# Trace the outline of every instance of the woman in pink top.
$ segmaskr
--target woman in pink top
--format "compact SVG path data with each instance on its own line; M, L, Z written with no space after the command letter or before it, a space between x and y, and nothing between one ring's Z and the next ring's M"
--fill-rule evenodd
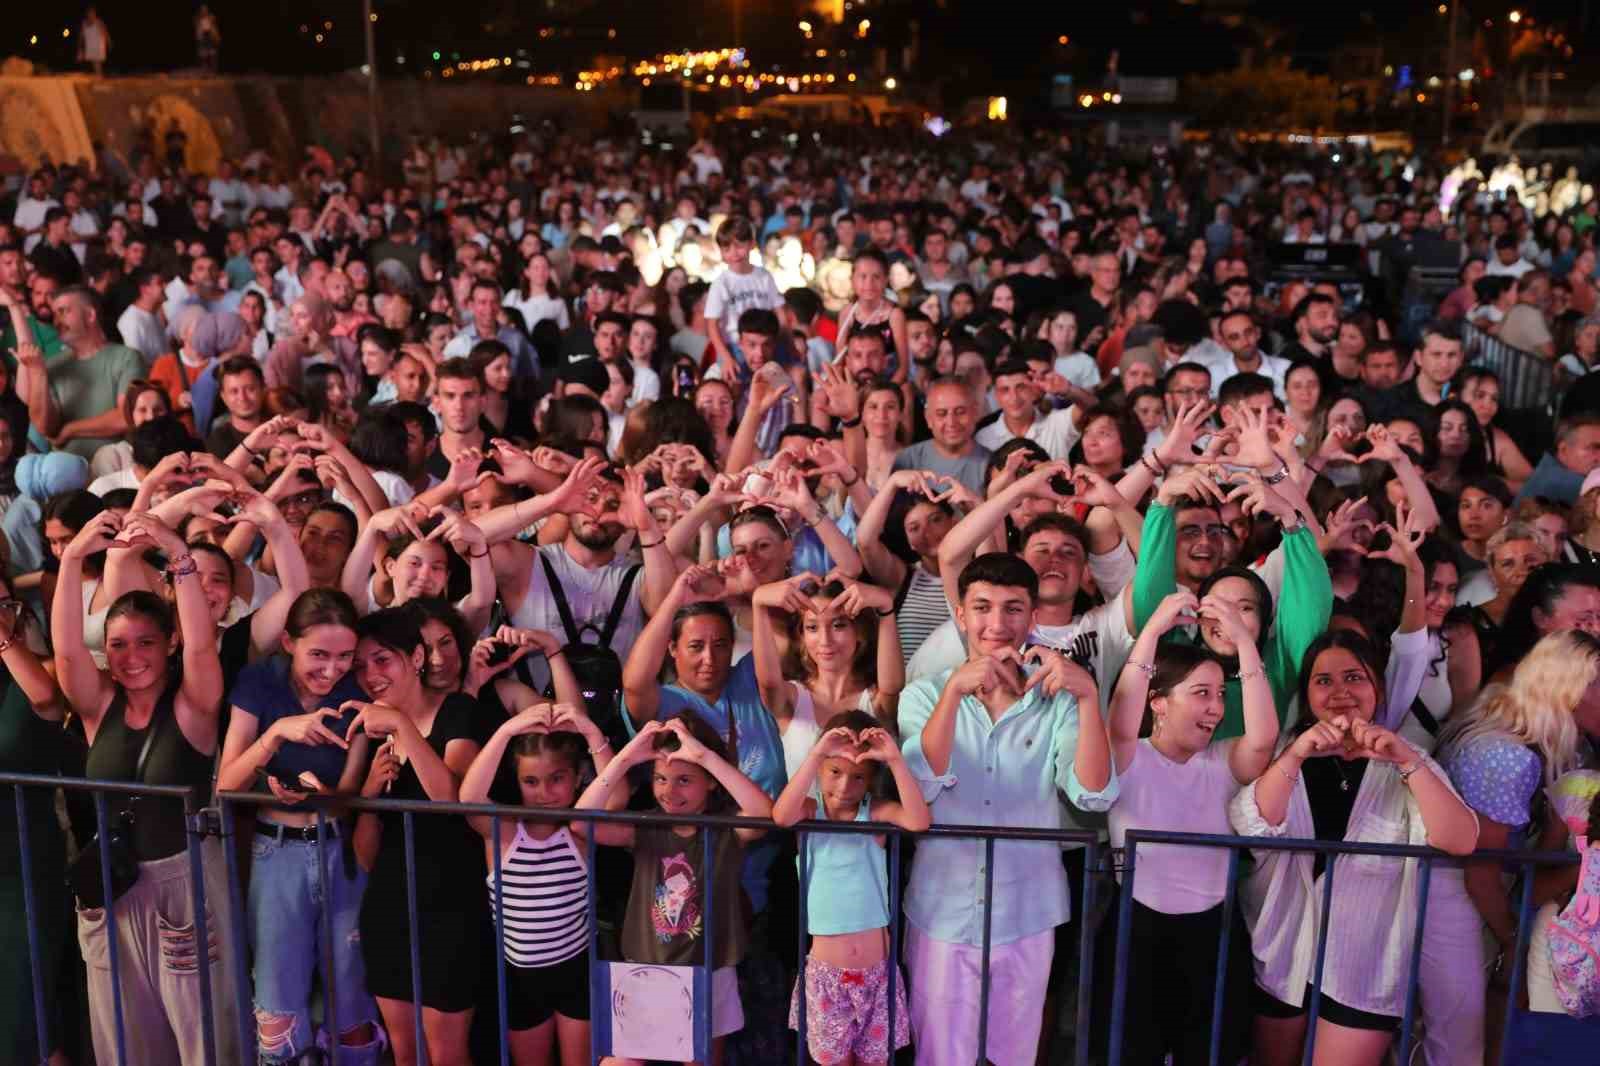
M1184 588L1166 597L1141 632L1123 671L1110 712L1109 737L1121 792L1109 815L1112 846L1121 848L1130 829L1230 835L1227 806L1237 789L1259 777L1269 765L1278 733L1278 720L1260 652L1240 613L1245 607L1219 586L1201 600ZM1240 911L1226 915L1224 905L1229 862L1227 850L1146 844L1136 850L1132 891L1127 1006L1123 1032L1125 1063L1159 1065L1170 1052L1177 1062L1207 1062L1212 1034L1212 1001L1223 922L1232 923L1221 1029L1221 1062L1237 1062L1250 1044L1251 945ZM1225 669L1207 645L1161 642L1169 630L1192 623L1209 632L1212 643L1227 642L1236 646L1246 735L1212 744L1212 734L1224 716Z

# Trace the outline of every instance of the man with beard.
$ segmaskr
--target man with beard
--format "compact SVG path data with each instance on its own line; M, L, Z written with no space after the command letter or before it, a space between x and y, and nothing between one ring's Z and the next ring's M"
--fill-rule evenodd
M495 339L506 345L511 354L513 375L536 379L539 369L538 356L527 336L511 324L501 325L499 320L503 297L499 287L493 280L479 279L472 283L468 301L470 321L446 346L443 353L446 358L467 357L480 340Z
M72 438L65 448L87 460L103 445L114 443L126 427L120 401L129 382L143 374L145 364L139 353L124 345L109 343L100 321L95 294L83 287L69 287L56 295L53 308L66 349L48 358L31 344L22 346L31 352L18 351L19 365L17 392L28 405L30 421L39 432L54 439L70 425Z
M624 662L646 619L663 602L677 577L677 567L653 515L642 499L642 481L636 493L626 490L617 470L599 456L591 455L576 462L562 483L551 491L487 510L480 508L475 520L489 544L500 601L507 611L507 625L564 635L566 631L551 585L558 583L576 626L601 631L620 594L626 602L610 646ZM529 487L541 478L529 453L498 443L494 455L503 472L495 479L509 486ZM544 516L566 515L567 534L559 543L533 546L513 538ZM617 550L617 543L631 528L644 558L642 572ZM533 685L541 691L548 682L548 663L542 659L528 659Z
M1320 292L1311 292L1302 298L1292 311L1291 322L1297 337L1278 354L1290 362L1305 359L1316 363L1323 371L1325 379L1331 379L1333 372L1330 362L1333 345L1338 336L1339 322L1337 302L1331 297Z
M329 332L330 337L354 339L360 327L373 322L373 318L355 309L354 304L356 289L348 273L340 268L329 271L323 282L323 292L334 313L334 323Z
M21 249L15 245L0 246L0 313L0 358L4 359L8 367L14 370L15 364L13 353L17 351L19 334L16 320L19 316L25 324L25 331L46 357L63 351L64 345L56 331L49 323L48 314L44 319L32 313L31 292L24 279L24 259Z

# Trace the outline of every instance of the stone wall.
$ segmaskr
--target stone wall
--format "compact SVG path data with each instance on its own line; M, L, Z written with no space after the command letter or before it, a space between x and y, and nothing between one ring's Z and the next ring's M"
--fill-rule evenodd
M318 144L338 156L348 150L366 151L368 122L366 82L357 75L309 79L140 77L99 79L78 75L0 78L0 153L31 167L47 157L58 162L90 159L94 142L102 142L126 156L142 143L159 143L174 120L187 134L189 168L209 173L223 156L240 157L252 149L265 148L278 159L297 160L304 145ZM391 165L417 134L458 143L473 135L496 137L517 121L532 123L549 117L565 127L599 129L612 111L628 111L637 105L633 95L623 90L579 93L570 89L488 83L397 80L380 83L380 133Z

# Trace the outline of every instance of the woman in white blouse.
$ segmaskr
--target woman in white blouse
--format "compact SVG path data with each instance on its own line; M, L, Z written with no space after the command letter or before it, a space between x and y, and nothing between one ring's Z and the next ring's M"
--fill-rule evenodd
M1372 843L1430 845L1457 856L1472 852L1478 837L1477 819L1451 788L1442 770L1413 744L1373 722L1384 698L1377 652L1364 638L1344 630L1325 633L1305 652L1299 684L1302 724L1280 741L1278 758L1257 781L1237 793L1228 810L1232 826L1242 835ZM1384 1060L1404 1011L1415 923L1406 919L1418 906L1419 860L1355 855L1337 861L1313 1059L1318 1066L1376 1066ZM1256 1015L1253 1063L1270 1066L1300 1063L1307 1030L1327 860L1308 852L1262 850L1242 893L1255 957Z
M554 320L563 332L570 328L570 315L565 301L560 298L549 258L541 251L529 257L523 272L524 284L519 290L506 294L504 304L517 310L523 317L525 328L530 334L538 322L547 319Z

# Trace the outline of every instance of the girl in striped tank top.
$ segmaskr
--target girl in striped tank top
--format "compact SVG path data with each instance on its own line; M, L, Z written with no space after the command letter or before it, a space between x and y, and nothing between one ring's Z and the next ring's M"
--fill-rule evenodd
M476 816L468 820L485 841L490 899L503 915L509 1045L516 1066L586 1062L589 1052L588 904L585 824L537 819L501 820L498 840L493 839L493 819ZM612 753L607 739L583 711L569 703L536 703L501 724L469 768L459 791L462 803L486 803L500 763L509 745L523 806L570 809L578 794L586 756L592 756L598 771L610 762ZM495 898L494 847L499 849L503 898Z

